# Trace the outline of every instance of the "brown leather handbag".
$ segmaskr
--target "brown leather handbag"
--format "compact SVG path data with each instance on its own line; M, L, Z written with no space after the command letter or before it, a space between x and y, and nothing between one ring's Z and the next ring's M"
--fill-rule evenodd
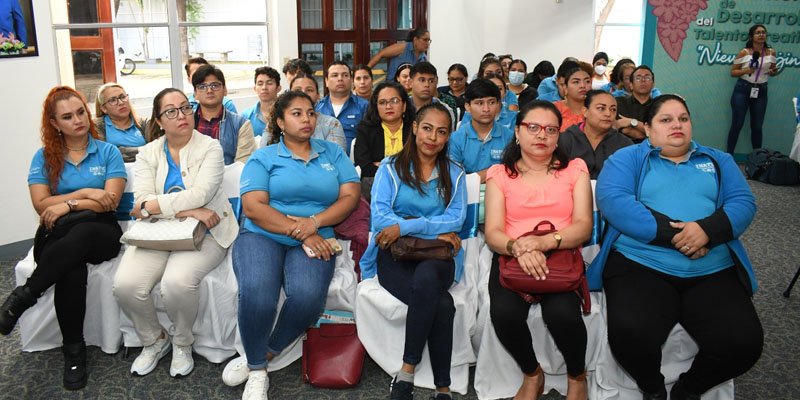
M517 258L503 255L499 257L500 279L501 285L508 289L516 292L528 302L538 301L537 294L560 293L574 291L581 297L583 310L587 315L591 309L591 302L589 296L588 283L585 276L585 269L582 255L579 248L574 249L557 249L546 253L547 260L546 262L549 272L545 280L537 280L522 269ZM520 237L531 235L542 236L556 232L554 225L549 221L542 221L530 232L524 234ZM539 229L544 225L549 225L551 229Z
M394 261L420 261L432 259L447 261L452 259L456 256L453 246L449 243L445 241L437 239L425 239L409 236L401 236L389 247Z

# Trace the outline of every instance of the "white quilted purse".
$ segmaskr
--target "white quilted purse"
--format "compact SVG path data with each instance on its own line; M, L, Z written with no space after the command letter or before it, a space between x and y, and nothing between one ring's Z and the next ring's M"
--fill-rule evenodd
M121 243L148 249L170 251L176 251L199 250L206 232L205 225L193 217L186 217L175 219L158 219L153 217L135 221L120 239Z

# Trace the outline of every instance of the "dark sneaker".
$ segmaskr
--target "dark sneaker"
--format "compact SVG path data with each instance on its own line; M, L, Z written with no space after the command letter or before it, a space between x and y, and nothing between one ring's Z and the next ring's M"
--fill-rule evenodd
M404 381L398 381L396 377L393 381L390 386L390 400L413 400L413 391L414 387L413 383Z
M25 286L17 286L9 295L0 308L0 334L4 335L8 335L13 329L21 315L29 308L35 304L37 300Z
M63 385L66 390L78 390L85 387L88 380L88 376L86 362L86 347L84 342L69 344L63 346L62 351L64 355L64 366Z
M431 397L430 399L433 400L453 400L453 399L452 395L443 393L437 393L436 395Z

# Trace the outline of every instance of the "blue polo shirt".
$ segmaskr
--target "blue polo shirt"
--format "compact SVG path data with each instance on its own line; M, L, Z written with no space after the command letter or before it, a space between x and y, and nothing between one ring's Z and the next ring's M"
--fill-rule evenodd
M393 81L398 67L403 64L409 64L414 65L422 61L427 61L427 57L426 53L420 53L419 57L415 57L414 54L413 41L405 42L405 48L401 54L388 60L386 81Z
M262 115L260 111L260 102L257 101L254 106L247 109L241 114L244 118L248 119L251 123L253 131L255 137L259 137L263 135L266 129L267 121L263 121Z
M513 131L495 122L485 141L481 140L472 125L471 120L466 123L462 123L458 129L452 134L448 144L450 158L463 166L467 174L481 171L501 162L503 151L507 145L514 137Z
M639 191L639 200L648 207L668 216L671 220L686 221L694 221L707 217L716 211L719 188L716 168L712 159L706 155L695 153L696 145L692 143L691 154L686 160L676 164L672 161L661 157L659 152L652 152L646 162L644 174ZM734 265L728 246L722 245L713 247L706 256L693 260L685 256L676 249L644 243L622 234L614 244L614 248L628 258L641 264L670 275L686 278L708 275ZM680 188L680 194L676 197L675 188Z
M556 79L556 75L542 79L537 89L538 95L537 99L540 100L550 101L553 102L561 100Z
M506 95L502 102L503 106L504 109L508 109L509 106L514 105L518 105L518 97L515 93L510 90L506 90Z
M222 103L223 107L233 113L238 113L237 109L236 109L235 105L231 99L227 97L223 97L223 101ZM194 93L189 93L187 96L188 101L195 111L196 111L199 106L199 102L195 98Z
M269 193L269 205L282 214L303 217L308 217L323 211L338 200L340 184L360 181L352 162L340 147L334 143L311 138L311 154L308 162L295 156L284 144L282 137L280 142L260 149L253 153L243 169L240 180L240 196L252 191L264 191ZM289 246L299 246L300 242L288 236L267 231L245 216L243 227L249 231L263 235L281 244ZM333 226L320 227L318 234L324 238L334 238Z
M85 188L104 189L106 181L113 178L127 178L124 165L120 151L112 144L94 139L90 136L86 153L80 162L74 163L67 158L58 183L55 194L64 195ZM28 180L28 185L39 184L50 185L42 147L34 155L29 171Z
M330 96L326 96L318 102L315 108L317 112L337 118L342 125L346 139L346 149L348 156L352 141L357 135L356 128L366 112L369 105L368 101L357 96L351 94L348 99L343 105L341 110L338 116L334 114L334 111L331 103Z
M135 125L131 119L130 126L123 130L116 127L113 123L108 115L104 115L106 142L107 142L117 146L132 147L139 147L145 145L146 143L141 131Z

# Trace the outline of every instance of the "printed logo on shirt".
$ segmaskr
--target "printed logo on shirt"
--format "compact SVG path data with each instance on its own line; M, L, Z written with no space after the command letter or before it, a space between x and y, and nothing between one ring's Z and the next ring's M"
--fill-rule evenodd
M495 160L499 160L502 158L503 150L504 149L492 149L490 154L492 159Z
M700 170L706 172L711 173L715 173L715 168L713 162L706 162L702 163L699 163L695 164L695 167Z
M106 172L106 167L104 166L90 166L89 171L92 175L97 176L105 176Z
M346 118L350 119L354 119L358 116L354 115L347 115Z
M29 171L29 175L35 175L39 174L42 170L42 168L38 166L34 166L36 167L32 167Z
M245 187L249 186L250 182L250 178L245 178L240 181L240 186L241 188L245 188Z
M320 164L322 168L326 170L327 171L334 171L337 169L330 163L324 162Z

